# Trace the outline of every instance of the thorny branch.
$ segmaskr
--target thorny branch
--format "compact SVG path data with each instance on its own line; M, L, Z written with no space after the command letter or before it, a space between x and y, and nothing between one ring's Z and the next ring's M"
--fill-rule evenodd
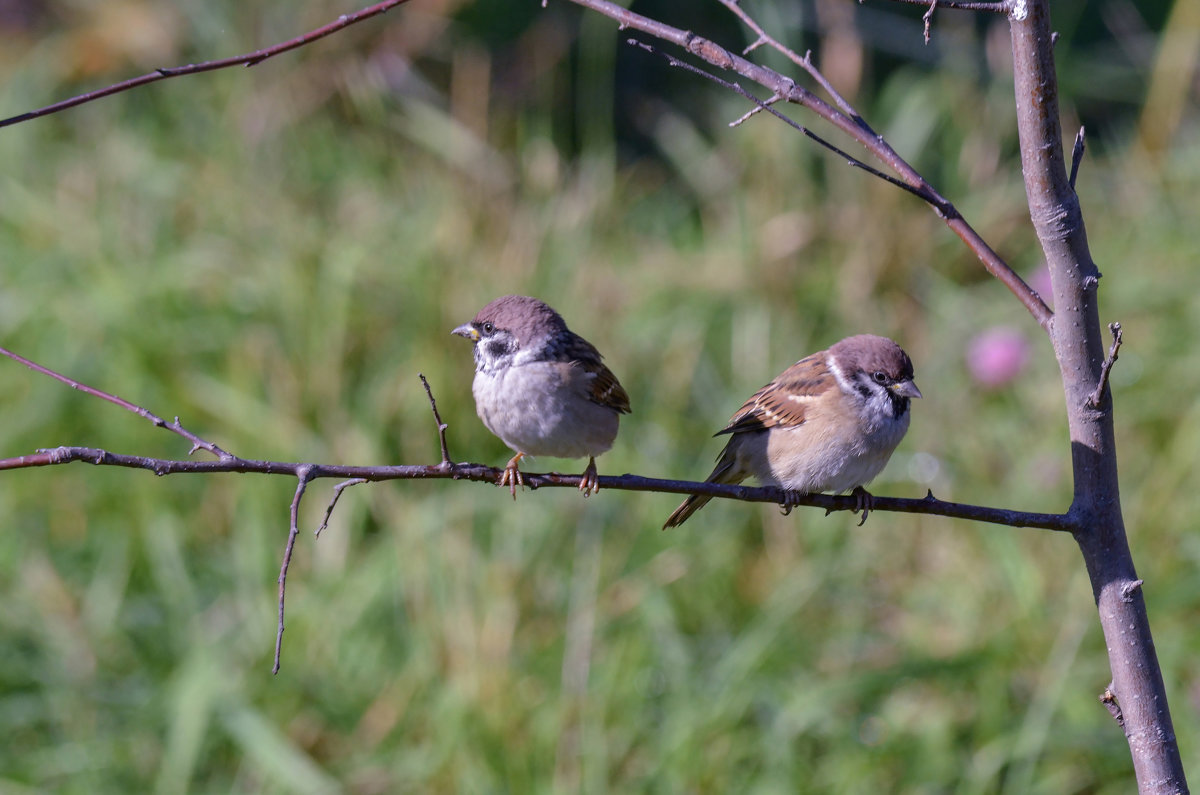
M28 112L0 120L1 128L55 113L96 100L164 79L242 65L249 67L254 66L276 55L301 47L356 23L383 13L408 0L386 0L350 14L344 14L334 21L290 40L248 53L232 57L181 66L160 68L155 71Z

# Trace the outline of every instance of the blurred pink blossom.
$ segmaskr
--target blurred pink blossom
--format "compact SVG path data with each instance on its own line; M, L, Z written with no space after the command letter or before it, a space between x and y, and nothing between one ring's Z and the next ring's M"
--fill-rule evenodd
M1044 302L1048 307L1053 308L1053 293L1051 280L1048 267L1043 263L1029 275L1028 283L1034 290L1038 292Z
M1030 357L1030 345L1018 330L1005 326L996 326L982 332L968 343L966 353L967 366L973 378L980 384L989 388L997 388L1013 380L1023 371Z

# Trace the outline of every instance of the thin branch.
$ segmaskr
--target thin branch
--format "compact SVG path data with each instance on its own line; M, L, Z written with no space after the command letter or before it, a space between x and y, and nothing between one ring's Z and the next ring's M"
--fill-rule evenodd
M1101 405L1105 390L1108 386L1111 371L1118 357L1119 351L1123 341L1122 325L1118 322L1109 323L1109 329L1113 339L1107 356L1102 365L1099 379L1095 389L1088 398L1086 403L1089 408L1098 409Z
M447 424L443 422L438 411L435 400L428 382L424 375L419 373L419 377L423 385L431 406L431 410L437 426L442 460L442 464L447 466L451 464L446 437Z
M1072 154L1072 162L1068 181L1071 188L1075 190L1076 180L1080 165L1086 149L1085 136L1085 127L1081 126L1075 139Z
M353 13L341 15L337 20L290 40L248 53L228 58L174 67L159 68L150 73L89 92L19 115L0 120L1 128L55 113L144 85L169 78L221 69L239 65L254 66L274 56L306 45L356 23L383 13L408 0L386 0Z
M874 157L899 176L901 181L931 198L930 205L977 256L987 271L1002 282L1022 303L1044 329L1049 330L1054 315L1041 298L983 239L965 220L953 205L941 195L884 140L855 116L842 112L790 78L729 51L712 41L630 11L608 0L569 0L575 4L612 18L622 29L631 28L670 42L714 66L734 72L765 87L772 93L812 111L864 146Z
M747 121L755 115L765 110L782 99L777 95L773 95L765 101L759 101L757 105L737 119L729 123L730 128L739 126Z
M203 439L184 428L176 416L174 423L168 423L162 418L146 409L99 389L89 386L36 363L0 346L0 354L12 359L35 371L59 381L77 390L109 402L146 419L157 427L161 427L182 437L192 444L189 455L202 448L223 460L236 460L236 458L216 445Z
M289 532L283 556L278 582L278 621L272 674L277 674L279 670L284 629L285 595L287 575L298 531L298 515L300 502L310 480L311 467L302 464L297 470L298 483L291 503Z
M977 2L973 0L937 0L936 5L942 8L993 13L1007 15L1013 10L1014 3L1009 1L1001 2ZM929 0L890 0L897 3L925 6L929 6Z
M368 482L365 478L353 478L334 485L333 494L327 507L322 521L318 528L314 531L314 537L318 538L322 532L327 526L333 512L344 490L350 487Z
M394 480L461 480L495 485L503 474L503 469L471 462L450 464L358 466L241 459L203 462L152 458L119 454L96 448L60 447L34 455L0 460L0 470L64 464L74 462L147 470L161 476L176 474L249 473L298 477L306 476L308 481L326 478L338 478L374 482ZM1028 527L1067 532L1075 528L1075 518L1067 514L1036 513L941 501L930 494L920 499L873 496L872 511L913 513L971 520L1014 527ZM784 492L777 488L665 479L626 474L618 476L601 476L598 481L603 489L687 495L692 494L750 502L782 504L786 498ZM792 504L823 509L828 512L861 510L854 495L809 494L791 497ZM523 484L533 490L540 488L579 488L581 475L522 472Z
M743 55L747 55L759 46L766 44L782 54L809 74L829 95L843 112L857 121L867 130L866 123L845 98L837 91L823 74L816 68L811 59L811 49L801 58L796 52L782 44L767 33L741 6L737 0L718 0L757 35L756 43L743 51Z
M939 4L939 0L931 0L929 4L929 8L922 18L924 25L923 36L925 45L928 46L931 40L931 27L933 15Z
M769 105L773 100L762 101L736 83L724 80L676 58L650 45L631 38L626 42L663 57L670 66L677 67L701 76L738 94L756 104L758 111L766 112L776 117L828 150L845 159L848 165L859 168L876 177L886 181L936 207L940 197L935 193L922 191L921 188L909 185L864 163ZM744 116L729 126L741 123L748 116Z

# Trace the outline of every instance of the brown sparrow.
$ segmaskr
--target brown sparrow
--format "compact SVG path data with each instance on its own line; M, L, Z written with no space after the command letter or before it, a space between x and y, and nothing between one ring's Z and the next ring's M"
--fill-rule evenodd
M910 399L923 396L915 384L912 362L893 340L869 334L845 338L828 349L801 359L752 396L717 435L731 435L708 482L736 484L753 475L764 486L775 486L797 494L856 490L865 516L871 496L861 489L882 470L909 427ZM663 529L678 526L710 500L708 496L690 495L667 520ZM785 511L792 506L785 500Z
M497 485L508 486L515 500L516 487L524 484L518 465L524 456L586 457L590 458L579 487L585 496L600 489L594 457L610 449L618 431L619 415L630 411L629 397L594 346L568 329L562 317L544 302L530 297L511 295L497 298L481 309L473 320L454 329L452 333L473 340L476 371L472 387L478 415L486 427L515 452Z

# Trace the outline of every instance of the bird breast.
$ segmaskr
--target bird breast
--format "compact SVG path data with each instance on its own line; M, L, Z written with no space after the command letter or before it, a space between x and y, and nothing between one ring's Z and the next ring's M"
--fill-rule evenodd
M477 371L472 385L478 415L488 429L515 451L533 455L569 458L599 455L611 448L618 426L618 413L612 409L593 402L589 396L589 384L596 375L568 362L529 361L502 368Z

